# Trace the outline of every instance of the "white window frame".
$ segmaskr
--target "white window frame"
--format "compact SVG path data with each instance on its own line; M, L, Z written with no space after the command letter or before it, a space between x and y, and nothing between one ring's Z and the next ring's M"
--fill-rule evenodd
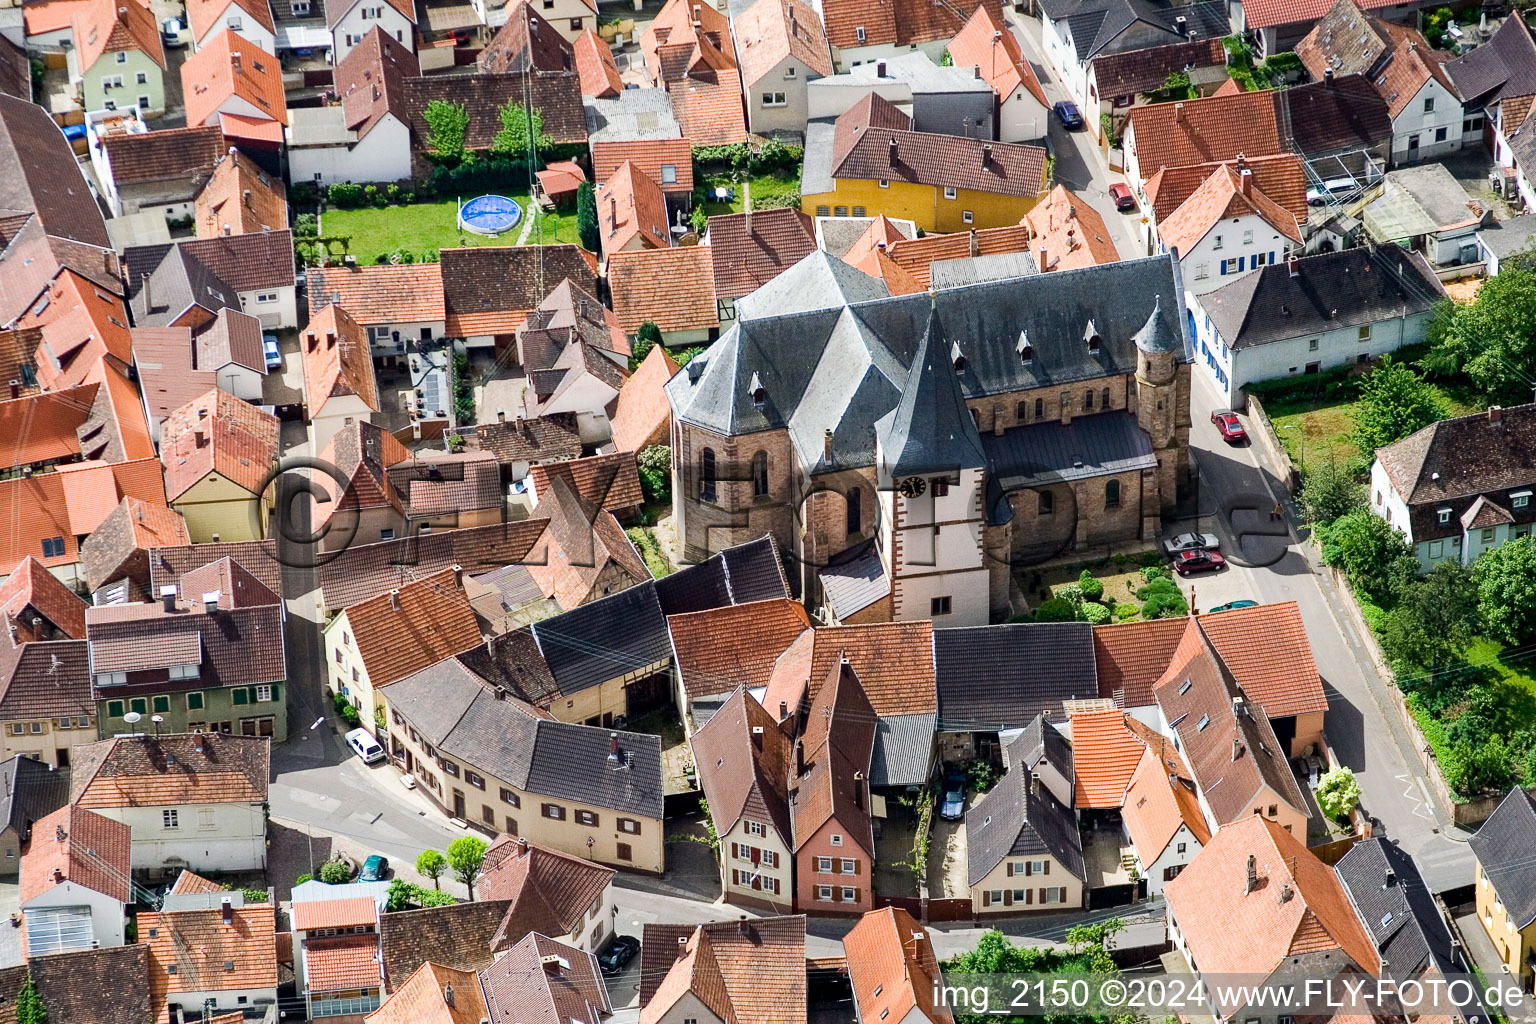
M829 837L830 846L839 847L843 845L843 838L842 834L831 834Z
M164 808L162 811L162 828L165 830L179 830L179 811L174 808Z
M855 887L849 886L841 886L842 902L856 902L857 896Z
M832 873L832 868L833 858L829 857L817 856L817 873Z
M841 873L851 875L856 873L856 864L854 859L850 858L841 858Z
M831 902L832 898L833 886L829 885L817 885L817 902Z
M953 200L957 198L957 188L950 186L944 186L944 198L947 200Z
M974 216L973 211L969 210L962 211L962 222L966 224L974 224Z

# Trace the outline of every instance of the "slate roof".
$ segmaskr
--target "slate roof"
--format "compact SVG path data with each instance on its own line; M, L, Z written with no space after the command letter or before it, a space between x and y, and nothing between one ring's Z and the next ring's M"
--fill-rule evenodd
M494 941L511 901L481 899L471 902L381 914L378 922L386 984L395 991L422 966L430 961L453 970L477 971L492 963Z
M846 619L891 594L891 582L885 571L880 552L873 543L867 543L857 556L822 568L817 573L824 597L835 619Z
M738 1024L776 1024L803 1019L806 1013L805 937L806 921L804 914L733 921L711 922L699 925L645 923L641 936L639 1003L645 1020L650 1020L674 1003L679 990L689 990L690 964L681 961L679 939L687 940L692 949L701 935L707 937L715 964L715 974Z
M1007 430L1001 437L990 433L981 437L988 464L986 507L990 524L1011 521L1014 512L1006 496L1016 489L1152 468L1156 463L1150 440L1129 413L1111 411L1076 418L1064 425L1057 421L1043 421Z
M976 423L966 405L955 365L958 361L945 334L935 303L915 354L896 408L876 423L882 481L983 468L986 464Z
M804 312L786 312L775 303L759 316L752 302L743 305L735 325L666 385L675 418L730 437L786 427L803 469L811 472L873 465L876 421L897 406L919 341L934 310L944 334L966 357L958 378L965 398L1025 390L1047 381L1054 385L1134 372L1136 348L1133 338L1156 309L1160 327L1182 345L1186 325L1171 297L1178 294L1171 257L1163 256L940 291L935 303L923 294L851 302L836 293ZM883 286L825 253L814 253L790 274L815 261L828 263L883 290ZM1109 430L1111 420L1128 419L1105 414L1077 419L1066 429ZM1090 354L1082 338L1090 320L1103 340L1097 354ZM832 466L824 466L826 430L833 431ZM1020 338L1025 334L1033 356L1027 365L1019 356ZM767 396L761 407L753 401L753 375Z
M1218 39L1230 31L1225 9L1217 3L1195 3L1187 5L1166 5L1148 0L1054 0L1043 7L1043 13L1054 21L1067 21L1078 62L1084 62L1101 55L1141 49L1181 42L1187 35ZM1185 32L1181 33L1174 19L1182 15L1187 21Z
M1072 779L1074 771L1074 757L1070 741L1046 719L1043 712L1003 746L1003 759L1005 770L1020 764L1034 771L1042 761L1052 766L1065 778Z
M441 672L421 672L392 684L389 694L390 706L428 735L439 737L433 742L441 753L473 766L524 791L654 819L662 818L662 781L660 741L656 736L618 731L621 763L609 762L610 730L536 718L518 700L498 699L491 687L462 671L450 690ZM630 755L626 768L623 756Z
M883 715L877 718L875 739L869 774L871 786L905 786L926 784L932 775L937 717L934 712L902 715Z
M180 246L171 246L147 276L140 279L140 286L132 293L130 301L134 321L140 328L167 326L177 321L190 309L197 305L212 315L225 308L240 308L238 291L222 280L186 249ZM130 250L130 269L136 263Z
M1226 52L1220 37L1211 37L1102 54L1093 59L1092 68L1100 95L1114 97L1136 94L1161 89L1170 74L1188 69L1221 66L1226 63Z
M48 816L68 803L68 776L49 765L22 755L16 755L0 763L0 828L14 829L19 839L24 842L29 838L34 823Z
M1495 221L1477 233L1477 237L1482 246L1493 254L1496 258L1503 259L1517 253L1523 253L1536 249L1536 214L1525 214L1502 221Z
M770 534L760 538L717 551L704 560L681 569L655 582L653 587L661 612L667 616L732 604L792 596L776 543Z
M1536 95L1536 44L1529 29L1520 18L1506 18L1487 42L1446 63L1445 69L1456 87L1456 92L1470 108L1479 103L1486 105L1497 103L1507 98Z
M974 886L1007 857L1050 855L1078 880L1086 880L1079 830L1071 816L1044 787L1032 785L1028 768L1016 765L977 803L966 812L967 858L967 884Z
M669 635L656 591L648 581L568 610L563 614L530 626L550 671L562 693L571 693L626 674L639 668L668 660L671 655ZM594 635L606 638L602 647L595 649L589 641Z
M1392 245L1375 248L1361 248L1300 258L1293 262L1298 276L1292 276L1289 263L1268 266L1199 297L1198 301L1229 348L1243 348L1356 326L1372 324L1426 312L1445 297L1444 287L1421 255Z
M691 744L701 783L718 835L725 836L745 814L753 820L771 824L786 845L792 841L787 788L790 776L793 741L781 728L774 713L769 712L743 687L739 687L714 715L692 734Z
M464 104L469 115L465 146L474 150L488 149L501 126L498 112L511 99L523 100L526 79L532 105L541 112L543 131L557 144L587 142L587 132L579 74L572 71L413 77L405 79L405 92L414 147L424 150L430 132L423 115L427 104L435 99Z
M1529 870L1529 854L1536 841L1536 800L1519 786L1508 793L1485 823L1468 841L1483 873L1495 890L1518 928L1523 929L1536 920L1536 876Z

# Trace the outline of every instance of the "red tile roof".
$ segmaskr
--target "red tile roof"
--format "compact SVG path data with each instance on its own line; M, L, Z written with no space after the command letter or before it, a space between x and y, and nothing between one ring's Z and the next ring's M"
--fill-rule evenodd
M753 820L771 824L784 844L792 842L787 793L791 770L793 741L779 723L777 711L769 712L743 687L738 689L707 722L694 731L691 742L700 780L717 832L723 836L730 832L745 814Z
M650 248L667 248L671 246L666 199L659 186L631 161L626 160L604 180L597 193L596 200L603 253L612 253L640 246Z
M381 27L374 26L337 66L334 72L335 90L340 97L346 127L362 139L389 113L403 124L410 122L406 105L406 79L419 76L419 62L409 46L388 36Z
M1029 247L1042 272L1073 269L1119 261L1119 255L1101 215L1088 203L1059 184L1039 203L1028 212L1024 220L1031 232Z
M343 306L333 304L326 306L313 316L301 335L300 346L304 372L305 394L310 416L318 415L331 397L352 395L357 397L370 409L377 412L381 406L368 338L363 328Z
M530 470L534 490L541 501L550 488L550 480L560 478L573 488L582 501L615 511L630 510L644 502L633 452L621 451L556 462L535 464Z
M125 366L132 361L132 345L126 308L123 299L65 268L54 279L45 297L18 323L21 328L41 328L43 342L37 356L39 382L49 390L60 390L82 384L103 355L109 355Z
M1261 705L1270 718L1327 710L1328 704L1297 602L1289 601L1199 616L1199 622L1213 646L1246 694Z
M340 304L362 327L399 323L442 321L445 317L443 282L441 263L426 264L320 268L309 270L309 293L316 308L332 303Z
M611 421L613 441L618 451L638 451L650 445L667 444L670 430L670 406L663 387L679 370L678 364L662 346L656 344L620 389Z
M665 192L692 193L694 186L691 140L686 138L610 142L597 142L592 145L593 181L604 183L617 172L623 163L631 162ZM664 184L663 165L672 166L676 181Z
M1190 865L1164 887L1164 898L1202 974L1266 976L1292 955L1327 950L1341 951L1365 972L1375 974L1380 963L1377 951L1336 874L1279 824L1259 816L1248 816L1221 828ZM1247 863L1253 857L1256 879L1251 891L1247 881Z
M672 616L668 618L678 670L686 696L692 698L731 692L741 685L750 689L767 686L778 658L811 625L802 605L788 598L779 598Z
M357 896L337 899L309 900L293 904L291 917L293 930L308 932L324 928L334 928L364 925L377 925L379 916L377 904L372 896Z
M737 56L743 83L751 88L791 56L816 75L825 77L835 73L820 13L804 0L757 0L734 18L734 38L741 43Z
M30 397L0 401L0 438L0 465L12 468L69 458L80 453L79 431L89 418L97 397L98 385L89 384L66 390L41 393Z
M577 70L580 77L582 95L587 97L604 98L616 96L623 91L623 84L610 48L588 27L573 43Z
M114 738L75 746L76 762L71 777L71 798L76 806L88 808L234 803L260 806L267 800L271 744L263 737L211 734L206 737L184 734L168 734L152 749L137 738ZM152 640L167 644L172 637L161 634ZM89 618L92 627L101 611L98 607ZM95 648L97 634L90 636Z
M646 70L654 86L665 86L684 79L683 74L667 74L674 62L661 56L662 49L691 51L682 64L689 76L700 70L721 70L719 56L725 59L724 67L735 67L735 52L728 17L712 4L693 0L668 0L639 38ZM713 50L712 55L700 51Z
M205 237L250 233L285 228L289 222L285 187L280 179L269 175L250 160L231 153L220 161L195 201L195 220L197 233Z
M701 925L647 924L642 933L642 956L640 990L641 1024L657 1024L685 993L690 992L717 1008L722 1018L742 1024L781 1024L806 1018L805 919L804 915L749 919L744 925L736 921L714 922ZM687 940L679 957L679 939Z
M1162 168L1233 160L1241 153L1248 159L1283 154L1288 148L1281 141L1277 124L1275 98L1268 90L1173 103L1152 104L1132 108L1126 133L1132 135L1140 173L1145 180Z
M224 886L211 880L198 875L184 868L178 875L176 880L170 890L170 894L204 894L221 893L227 891Z
M1154 705L1153 687L1166 669L1186 631L1187 619L1173 618L1100 626L1093 629L1096 667L1100 697L1114 700L1117 706L1128 708Z
M608 260L606 269L615 313L624 329L632 333L645 321L655 322L663 331L683 331L719 327L719 321L712 266L711 246L692 246L660 250L649 250L615 253Z
M379 988L383 981L378 936L365 934L312 939L305 941L303 951L306 981L312 992L333 992L359 988Z
M673 113L687 139L695 146L723 146L746 142L747 134L740 75L737 69L726 69L707 75L691 76L670 86Z
M1069 715L1072 731L1073 764L1075 772L1075 806L1088 809L1119 808L1146 747L1142 734L1134 730L1129 716L1118 708L1099 711L1080 712Z
M1303 239L1296 217L1254 186L1252 175L1241 175L1231 164L1221 164L1207 179L1178 209L1160 219L1158 232L1167 250L1186 256L1213 227L1225 220L1256 214L1288 240L1299 245Z
M1186 827L1197 842L1203 845L1209 841L1210 832L1199 804L1196 784L1187 766L1171 742L1164 738L1146 746L1125 794L1121 814L1128 833L1144 864L1150 865L1158 858L1182 827Z
M428 961L424 963L402 984L398 985L378 1009L364 1018L366 1024L477 1024L489 1016L476 972L462 971ZM445 992L452 989L454 999L452 1007L446 1002Z
M796 208L780 208L745 213L716 216L709 219L709 244L716 296L738 298L751 293L817 249L813 219Z
M918 238L897 240L888 245L887 252L893 261L907 271L924 291L930 284L930 267L933 262L966 257L1028 251L1030 230L1025 223L1017 226L977 229L966 232L946 234L931 234Z
M1005 101L1021 86L1043 106L1050 105L1028 59L1024 57L1016 36L985 4L979 4L963 28L949 42L947 47L954 65L961 68L979 66L982 75L992 86L995 93Z
M227 29L213 37L184 62L181 73L189 127L218 123L218 116L232 98L238 98L262 113L259 117L241 114L228 115L256 125L267 120L286 126L287 112L280 65L277 58L231 30ZM276 138L281 139L282 133L279 127ZM226 134L232 134L226 125Z
M27 36L35 36L70 28L77 15L89 6L91 0L44 0L44 2L29 3L24 5L24 28Z
M233 909L231 924L224 924L221 909L189 910L139 914L138 921L139 940L149 946L151 1004L157 1008L163 1008L170 993L275 990L278 983L275 907L268 903L253 903Z
M107 52L139 50L164 69L166 61L156 18L147 5L137 0L92 0L75 15L73 27L79 69L84 74Z
M932 642L932 623L929 619L908 621L820 627L807 637L803 636L781 655L763 699L764 706L776 710L781 700L796 708L803 698L811 700L840 656L847 656L876 712L882 716L933 713L937 708Z
M501 835L486 852L485 865L474 889L480 900L506 900L511 901L500 931L508 941L516 941L529 931L566 935L580 926L593 906L597 904L616 876L616 871L586 859L508 835Z
M216 387L169 414L162 428L161 455L164 466L168 499L174 502L195 484L216 473L254 495L259 495L279 454L280 424L276 417Z
M463 589L454 585L453 572L449 569L399 587L397 595L385 594L346 609L351 634L375 688L391 683L482 642L476 618Z
M888 908L865 913L842 940L859 1021L906 1021L914 1009L931 1024L955 1020L951 1011L936 999L942 981L936 954L928 931L904 909Z
M22 852L19 876L19 896L22 907L61 881L73 882L127 904L133 902L129 880L131 831L127 825L78 806L64 806L33 824L30 840Z
M1305 167L1301 158L1290 153L1266 157L1245 159L1245 167L1252 172L1253 186L1301 221L1306 219L1308 212L1306 196L1307 182ZM1174 212L1224 163L1217 162L1164 168L1149 178L1144 187L1148 202L1162 215ZM1235 161L1229 161L1225 166L1235 166Z
M85 639L85 603L61 581L51 573L35 558L29 556L9 569L9 574L0 588L0 613L12 620L28 639L53 639L34 632L31 622L32 614L39 614L70 639Z
M188 23L195 40L200 40L218 24L219 19L231 5L238 7L244 16L249 16L269 32L275 32L273 17L267 0L187 0L186 9Z

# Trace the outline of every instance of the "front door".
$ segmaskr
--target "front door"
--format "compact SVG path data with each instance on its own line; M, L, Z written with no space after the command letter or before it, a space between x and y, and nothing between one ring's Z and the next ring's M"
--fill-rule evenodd
M458 790L453 790L453 816L461 819L465 818L466 812L465 796L463 792Z
M69 752L68 748L56 748L56 765L61 768L70 766Z

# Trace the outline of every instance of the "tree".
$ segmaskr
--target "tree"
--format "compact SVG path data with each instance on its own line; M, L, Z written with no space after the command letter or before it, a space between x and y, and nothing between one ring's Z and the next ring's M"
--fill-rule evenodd
M1361 452L1369 457L1377 449L1391 444L1447 416L1450 410L1434 387L1415 370L1387 355L1376 368L1359 382L1359 397L1353 413L1354 423L1352 438Z
M577 188L576 209L576 221L580 244L588 251L596 253L600 246L600 234L596 207L595 192L590 182L582 182Z
M1477 586L1484 626L1491 635L1508 645L1523 645L1536 639L1536 539L1524 537L1506 543L1483 554L1476 562L1473 573Z
M1352 770L1347 766L1339 765L1325 774L1319 782L1315 793L1320 807L1327 816L1338 821L1346 821L1349 815L1359 803L1361 792L1359 784Z
M636 339L632 347L630 359L630 371L636 370L649 354L651 349L662 342L662 334L660 328L655 322L647 320L640 324L636 333Z
M671 455L669 446L653 445L642 449L637 454L637 467L644 497L648 503L660 503L670 500Z
M1084 569L1080 574L1077 584L1082 595L1086 601L1095 602L1100 601L1104 592L1104 585L1102 581L1093 576L1090 570Z
M980 984L995 995L1002 995L993 978L975 977L964 980L963 975L1048 974L1063 977L1070 988L1074 975L1118 977L1120 973L1108 948L1111 939L1125 927L1118 918L1089 925L1068 928L1065 948L1043 948L1013 945L1000 931L989 931L983 935L974 948L959 954L942 965L947 985L951 974L958 978L957 984ZM1127 1024L1137 1019L1130 1015L1063 1011L1034 1016L1010 1016L977 1012L956 1012L956 1020L962 1024Z
M422 851L418 857L415 864L417 872L433 880L435 889L440 890L440 877L448 871L448 863L442 853L436 850L431 849Z
M14 1018L17 1024L48 1024L48 1013L36 988L34 978L29 970L24 982L16 997L14 1005Z
M1529 378L1536 367L1536 268L1518 261L1507 267L1501 265L1499 274L1486 280L1473 303L1462 305L1446 301L1437 308L1426 336L1432 347L1424 362L1431 370L1443 373L1465 373L1489 401L1513 404L1529 400Z
M1306 474L1300 496L1308 521L1313 524L1328 524L1348 513L1365 507L1365 489L1347 469L1330 460L1320 464L1314 464Z
M1401 535L1381 518L1366 509L1359 509L1341 517L1319 533L1321 537L1324 563L1341 569L1354 587L1377 604L1382 604L1390 598L1387 568L1396 557L1411 553Z
M535 159L538 151L548 149L552 142L551 138L543 132L542 112L537 108L532 109L532 129L530 134L530 118L519 100L512 97L499 111L501 127L492 141L490 149L496 155Z
M469 118L465 105L441 100L431 100L423 111L423 119L428 127L427 149L437 162L447 167L455 167L462 163L466 155L465 143Z
M473 836L462 836L450 843L447 849L447 861L455 877L469 889L470 901L474 901L474 883L478 876L484 861L487 845L483 840Z

